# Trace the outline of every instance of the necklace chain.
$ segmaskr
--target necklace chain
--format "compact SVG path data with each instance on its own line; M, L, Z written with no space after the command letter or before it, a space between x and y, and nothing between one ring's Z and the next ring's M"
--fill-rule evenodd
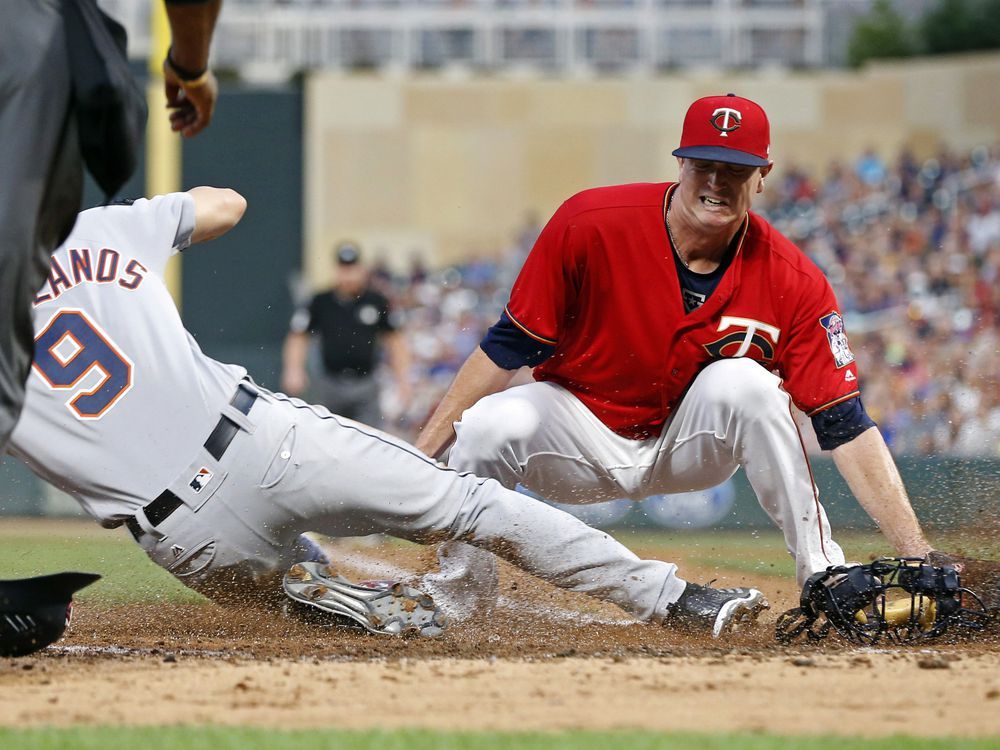
M664 213L664 219L666 228L670 242L675 253L686 269L691 270L690 265L683 255L675 238L672 232L666 210Z

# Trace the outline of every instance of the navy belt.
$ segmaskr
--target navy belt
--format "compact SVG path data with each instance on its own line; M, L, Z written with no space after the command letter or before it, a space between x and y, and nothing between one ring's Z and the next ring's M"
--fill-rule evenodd
M239 426L223 414L204 443L205 450L216 460L221 459L239 430ZM185 503L168 488L162 492L158 497L142 508L150 525L156 527ZM258 397L257 392L249 389L241 383L229 403L240 412L247 415ZM145 533L134 515L125 520L125 524L136 541Z

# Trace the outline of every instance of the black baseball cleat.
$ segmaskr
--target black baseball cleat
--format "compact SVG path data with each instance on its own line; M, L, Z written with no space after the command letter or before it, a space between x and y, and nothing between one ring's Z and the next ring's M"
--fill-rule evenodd
M730 588L720 589L688 583L684 591L676 602L670 605L664 622L670 625L678 625L695 630L711 629L713 639L718 637L722 634L733 630L744 624L752 623L762 611L770 606L761 591L751 588Z
M292 565L283 578L283 590L291 600L286 612L314 624L355 626L372 633L394 635L439 636L444 630L448 622L430 596L401 582L381 581L354 583L340 575L329 564L307 561Z

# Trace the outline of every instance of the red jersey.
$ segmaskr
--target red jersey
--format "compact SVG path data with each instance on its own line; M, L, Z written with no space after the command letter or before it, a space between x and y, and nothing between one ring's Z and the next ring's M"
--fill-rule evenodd
M648 183L589 189L567 200L545 226L515 282L506 311L516 326L538 341L556 348L553 355L534 370L535 380L552 381L568 389L614 432L638 440L657 435L697 374L715 359L749 356L780 376L794 403L810 416L858 395L858 375L832 288L819 269L794 245L759 216L749 213L737 235L735 255L714 291L701 306L686 314L679 280L664 221L664 211L673 183Z

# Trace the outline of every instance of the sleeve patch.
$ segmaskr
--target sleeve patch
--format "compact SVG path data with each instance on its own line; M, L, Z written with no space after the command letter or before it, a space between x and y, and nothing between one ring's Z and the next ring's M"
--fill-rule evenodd
M850 348L842 316L835 311L823 317L819 321L825 331L830 349L837 368L841 368L855 361L855 357Z

